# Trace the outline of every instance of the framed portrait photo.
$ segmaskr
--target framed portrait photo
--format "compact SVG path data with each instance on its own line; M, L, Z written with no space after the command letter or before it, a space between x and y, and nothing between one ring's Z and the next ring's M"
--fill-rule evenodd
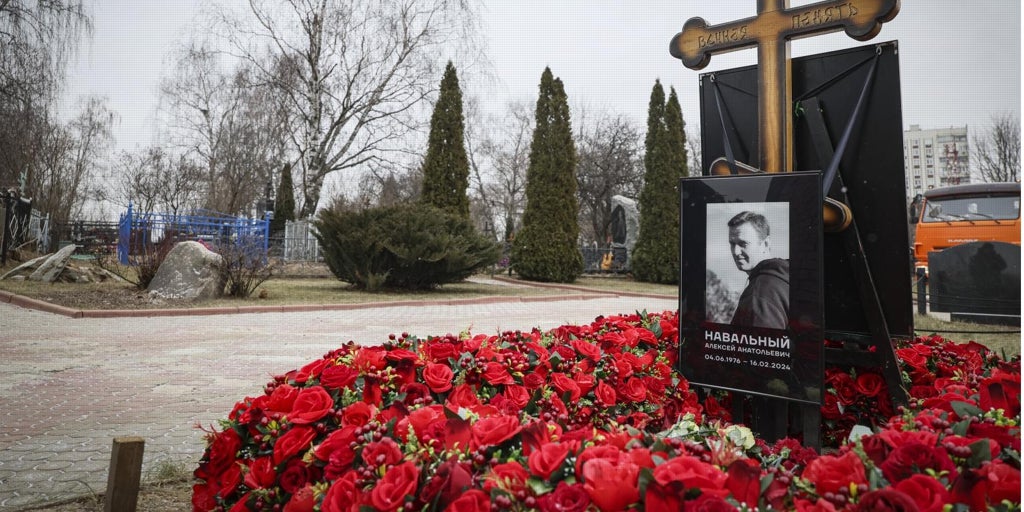
M822 199L821 172L788 173L687 178L680 180L680 372L695 385L816 404L822 403L823 358Z

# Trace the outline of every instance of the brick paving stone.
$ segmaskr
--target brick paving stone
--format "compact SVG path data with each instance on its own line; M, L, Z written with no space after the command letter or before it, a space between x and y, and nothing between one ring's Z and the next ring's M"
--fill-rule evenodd
M294 369L351 340L363 345L381 344L392 333L408 332L418 336L437 335L469 329L478 334L532 328L548 329L567 323L588 323L599 315L676 309L675 298L602 297L583 300L447 305L409 305L346 310L174 317L69 318L0 302L0 372L5 376L0 383L0 512L12 511L104 491L113 437L138 434L146 440L143 474L151 474L167 461L195 466L204 449L203 433L193 426L215 426L244 396L257 396L273 375Z

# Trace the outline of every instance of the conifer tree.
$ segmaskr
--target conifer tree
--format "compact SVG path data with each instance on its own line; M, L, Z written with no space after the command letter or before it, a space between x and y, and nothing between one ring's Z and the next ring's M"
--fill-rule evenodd
M284 231L287 221L293 221L295 218L295 203L291 170L291 164L284 164L276 193L273 216L270 227L270 232L275 235Z
M432 115L427 151L423 165L423 181L421 201L466 219L470 218L469 201L466 191L469 185L469 163L464 144L464 120L462 108L462 96L454 66L449 60L441 82L439 96Z
M535 128L531 144L526 187L527 203L523 218L523 227L515 236L512 251L512 267L523 279L557 282L573 282L583 269L583 260L578 245L578 207L575 176L577 157L573 140L567 97L560 79L554 78L549 68L545 68L541 78L537 103Z
M635 278L639 281L669 284L679 283L679 210L678 179L687 175L684 122L676 93L672 88L667 104L660 81L656 81L649 104L648 131L646 138L645 169L645 185L640 197L640 232L631 260L632 271Z

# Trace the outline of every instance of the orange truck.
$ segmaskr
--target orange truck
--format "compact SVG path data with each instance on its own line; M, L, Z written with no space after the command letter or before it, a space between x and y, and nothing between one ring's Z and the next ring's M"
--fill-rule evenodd
M913 247L915 269L923 269L927 272L929 251L938 251L961 244L980 241L999 241L1021 245L1020 205L1021 193L1020 183L979 183L931 189L916 197L910 206L910 219L916 226Z

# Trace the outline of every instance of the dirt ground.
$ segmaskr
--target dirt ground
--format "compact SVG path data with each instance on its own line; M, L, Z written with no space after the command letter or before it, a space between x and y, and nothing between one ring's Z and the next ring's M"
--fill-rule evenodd
M191 510L191 480L179 480L181 481L168 482L157 484L143 485L140 490L137 508L138 512L179 512ZM38 512L101 512L105 508L101 496L83 498L75 501L29 509Z

